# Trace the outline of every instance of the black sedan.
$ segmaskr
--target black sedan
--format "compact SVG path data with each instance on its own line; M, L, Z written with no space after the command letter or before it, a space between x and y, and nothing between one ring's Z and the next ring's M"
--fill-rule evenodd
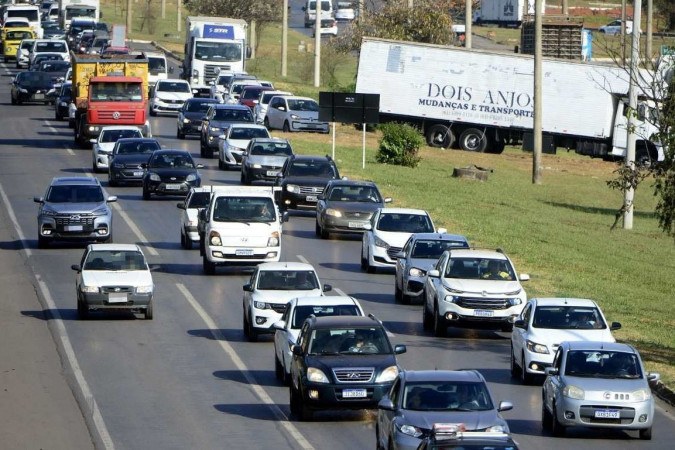
M186 135L192 134L199 135L201 132L202 119L206 114L210 106L219 102L215 99L207 98L194 98L186 100L179 112L177 119L177 139L185 139Z
M61 121L65 118L69 118L69 107L72 100L72 82L64 82L58 89L55 106L55 120Z
M154 151L161 149L161 146L157 140L153 138L122 138L117 140L113 148L108 173L109 176L108 181L109 186L116 186L122 183L142 182L145 172L142 164L147 164Z
M178 150L156 150L151 156L147 164L143 164L143 168L146 169L143 179L143 200L149 200L152 194L161 195L175 195L186 196L191 187L199 187L201 184L201 177L198 169L204 166L200 164L195 164L190 153L186 151Z
M11 84L11 103L14 105L29 102L37 102L47 104L53 102L55 98L47 95L52 89L54 85L52 77L52 74L43 72L19 72Z

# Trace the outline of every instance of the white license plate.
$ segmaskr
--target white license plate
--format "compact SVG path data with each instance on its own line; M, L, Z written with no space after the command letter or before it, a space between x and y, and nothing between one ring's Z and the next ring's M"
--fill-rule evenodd
M45 98L44 94L34 94L34 99L37 100L41 100Z
M134 173L133 171L133 176L136 177L141 177L145 174L144 173L143 171L135 171Z
M596 410L594 414L595 419L596 418L618 419L620 418L620 411L616 410Z
M310 196L306 196L306 201L311 202L316 202L318 201L318 197L313 195L308 195Z
M108 298L108 302L111 303L125 303L128 301L127 298L127 293L109 293Z
M181 185L179 184L166 184L165 187L166 190L179 190L181 189Z
M349 228L363 228L363 224L359 222L349 222L348 225Z
M271 177L275 177L277 176L279 172L277 171L268 170L266 173L267 176Z
M83 231L83 226L81 225L67 225L64 227L65 231Z
M238 249L236 250L235 251L235 255L240 256L250 256L254 254L253 249Z
M343 398L363 398L367 397L367 391L364 389L346 389L344 390L343 391Z
M482 317L492 317L494 314L494 312L490 310L475 310L474 313L475 316Z

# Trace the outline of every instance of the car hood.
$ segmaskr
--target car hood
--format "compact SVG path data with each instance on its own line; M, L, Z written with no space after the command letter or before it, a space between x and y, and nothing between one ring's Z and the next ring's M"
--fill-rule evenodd
M558 345L562 342L567 341L588 341L611 342L616 342L609 329L582 329L564 330L545 328L538 328L530 327L527 339L537 343L546 344L549 348L554 344Z
M103 286L113 285L136 286L145 286L153 284L150 272L146 270L120 271L94 271L86 270L82 272L82 281L84 285Z
M321 369L325 373L327 377L334 378L332 369L336 368L365 367L375 367L375 377L385 368L396 364L396 357L392 354L370 354L348 353L350 354L330 355L308 355L306 362L308 367L316 367Z
M246 149L250 141L250 139L228 139L227 142L229 147L234 147L240 149Z
M281 156L259 155L248 155L247 160L250 165L257 164L267 166L282 167L286 160L288 156Z
M375 235L384 241L390 246L395 247L403 247L409 238L412 233L404 232L388 232L377 230Z
M314 297L322 295L322 289L313 289L311 290L269 290L257 291L252 294L251 298L256 301L263 301L268 303L285 304L292 298L305 297Z
M200 111L195 112L188 111L184 112L183 111L183 116L188 119L192 121L201 121L205 114L204 112L198 112Z
M97 150L100 150L109 153L111 153L115 145L115 142L100 142L96 143Z
M369 214L374 212L380 208L384 205L380 203L364 202L327 202L326 205L327 208L332 208L337 209L341 211L348 212L363 212Z
M157 91L155 93L156 98L163 100L182 100L184 101L192 97L192 93L169 92Z
M114 156L114 160L116 163L129 164L136 164L147 163L151 155L152 154L145 154L139 153L137 154L119 154Z
M197 170L190 168L162 168L150 167L147 169L149 172L153 172L157 174L162 178L167 177L185 177L192 173L197 174Z
M105 202L95 202L73 203L50 203L46 202L45 206L59 213L70 214L75 214L90 213L95 210L105 205Z
M411 258L409 261L409 267L413 267L427 271L431 269L436 263L439 259L423 258Z
M405 410L403 413L399 423L412 425L427 430L431 430L434 423L463 423L468 431L484 429L496 425L508 426L505 421L495 410L481 411L417 411Z
M467 293L494 295L509 293L523 289L519 281L484 280L478 280L474 279L468 280L444 278L443 286Z
M53 86L52 80L42 82L24 83L18 83L17 86L30 92L33 92L37 90L44 91L49 91Z

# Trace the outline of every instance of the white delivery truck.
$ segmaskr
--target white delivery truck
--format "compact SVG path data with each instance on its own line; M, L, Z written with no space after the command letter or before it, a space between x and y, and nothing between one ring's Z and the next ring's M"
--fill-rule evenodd
M90 19L98 22L100 18L100 0L73 0L69 1L61 0L62 4L61 16L61 24L64 30L66 31L73 19Z
M479 6L475 12L474 17L474 21L478 24L495 24L501 27L520 27L523 21L525 16L529 15L533 16L535 12L535 0L481 0ZM546 1L542 0L542 14L546 8Z
M200 253L203 259L203 269L205 274L215 274L217 265L249 266L264 262L279 262L281 251L282 223L288 221L288 212L281 213L275 201L275 191L280 187L252 186L235 186L229 187L219 186L212 194L207 208L198 212L198 230L200 241Z
M244 20L218 17L201 17L189 16L186 20L186 38L184 47L183 78L189 82L195 95L210 96L210 85L221 72L243 72L245 59L250 56L250 50L247 46L247 24Z
M357 76L356 93L380 94L380 122L394 121L410 123L423 131L430 147L456 147L469 151L501 153L505 144L531 143L533 123L533 80L534 65L532 56L371 38L363 38ZM627 133L628 72L618 67L565 60L544 59L543 64L543 127L545 152L554 153L557 147L575 149L577 153L606 158L623 157L626 149ZM648 141L657 131L656 126L642 118L653 117L653 102L641 101L638 110L638 157L658 157L657 147Z

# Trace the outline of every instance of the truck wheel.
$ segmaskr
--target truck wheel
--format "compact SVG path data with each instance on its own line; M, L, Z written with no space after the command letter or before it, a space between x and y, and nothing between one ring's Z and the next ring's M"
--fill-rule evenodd
M446 126L441 124L437 124L430 127L427 131L426 136L427 144L432 147L439 148L451 148L455 141L455 137L453 131Z
M486 150L487 146L487 137L484 132L478 129L474 128L469 128L464 131L460 136L459 145L462 150L482 153Z
M503 141L494 141L492 146L490 150L490 153L499 154L503 153L503 152L505 148L505 142Z

